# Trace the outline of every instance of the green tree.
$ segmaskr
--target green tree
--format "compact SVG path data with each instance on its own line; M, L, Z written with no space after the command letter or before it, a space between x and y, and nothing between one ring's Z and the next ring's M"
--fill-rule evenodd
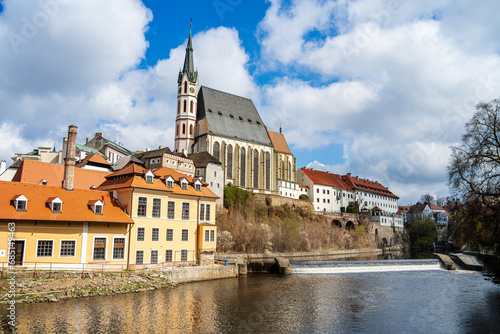
M409 232L411 247L423 249L432 248L434 243L437 238L437 228L435 223L432 218L426 217L419 217L415 222L410 225Z

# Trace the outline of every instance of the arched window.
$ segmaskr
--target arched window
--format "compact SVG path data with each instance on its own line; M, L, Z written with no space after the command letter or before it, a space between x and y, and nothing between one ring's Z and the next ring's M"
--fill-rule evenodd
M240 186L245 187L245 183L246 167L246 155L245 148L242 147L241 149L240 156Z
M254 189L258 189L259 187L259 182L258 178L259 174L259 162L258 151L256 150L254 150L253 163L253 187Z
M180 112L180 100L178 102L177 109L178 115Z
M179 133L179 126L177 123L176 128L176 134L178 137Z
M185 81L184 84L184 93L187 93L187 81Z
M271 176L270 169L270 156L269 152L266 152L265 164L265 170L266 176L265 174L266 184L266 189L269 190L270 190L270 174Z
M189 135L192 135L193 133L193 125L190 125L189 131Z
M194 103L191 99L190 104L190 112L193 113L193 109Z
M227 170L226 172L227 178L232 179L232 175L233 161L232 162L233 156L232 147L230 144L227 149Z
M291 164L289 161L288 166L288 181L291 181Z
M216 159L220 161L220 146L218 142L215 142L213 146L213 155Z
M186 112L187 108L187 102L185 99L183 102L183 112Z
M182 134L185 135L186 131L186 126L184 123L182 126Z
M285 179L285 171L284 166L284 162L282 159L281 164L281 178L282 180Z

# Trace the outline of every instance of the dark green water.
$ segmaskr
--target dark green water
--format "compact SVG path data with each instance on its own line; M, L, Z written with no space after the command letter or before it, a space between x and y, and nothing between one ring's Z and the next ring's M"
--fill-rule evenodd
M372 272L341 274L296 274L286 277L256 274L238 278L188 284L169 290L163 290L143 293L62 301L58 303L17 304L16 315L18 333L500 333L500 287L485 279L481 274L463 271L430 270L426 271ZM1 328L4 332L11 332L5 316L5 306L1 306L0 313L2 317Z

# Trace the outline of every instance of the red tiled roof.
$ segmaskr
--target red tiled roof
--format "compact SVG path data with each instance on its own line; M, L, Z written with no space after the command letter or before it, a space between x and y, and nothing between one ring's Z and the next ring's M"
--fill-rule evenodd
M84 160L83 160L75 166L78 167L82 167L86 165L90 162L108 166L111 166L109 162L104 158L102 156L100 153L93 153L93 154L86 156Z
M292 154L285 139L284 134L272 131L266 129L267 131L272 144L277 152L287 154Z
M411 207L407 213L410 214L423 212L426 206L430 206L428 207L433 211L439 210L440 211L445 211L445 209L434 204L430 203L424 203L422 204L416 204L412 206Z
M338 188L349 190L353 189L347 185L341 178L338 174L336 174L305 168L301 168L301 169L311 181L315 184L332 186Z
M353 189L374 193L390 197L399 198L399 197L395 195L385 187L376 181L372 181L364 179L357 177L353 177L349 175L343 175L341 178L347 185Z
M44 186L42 185L0 181L0 220L29 220L71 222L92 222L121 223L132 224L133 220L129 217L115 201L111 199L107 192L87 189L75 189L71 191L67 191L61 187L53 186ZM19 195L23 195L28 199L26 212L17 211L12 202L12 198ZM50 208L46 203L51 198L58 198L63 202L61 213L53 213ZM104 202L102 214L96 215L89 206L89 201L100 200Z
M374 206L376 207L372 208L373 211L384 211L377 206Z
M400 206L399 205L398 210L402 212L407 212L410 208L410 206Z
M42 179L46 180L48 186L61 186L64 178L64 166L62 165L48 163L26 159L24 159L17 171L12 180L14 182L33 184L38 184ZM85 189L89 189L93 186L98 186L105 181L105 176L109 175L110 172L91 170L89 169L75 168L74 188Z

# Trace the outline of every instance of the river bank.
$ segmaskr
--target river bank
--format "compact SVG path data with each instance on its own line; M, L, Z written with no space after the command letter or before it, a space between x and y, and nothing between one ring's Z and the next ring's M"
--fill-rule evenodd
M211 266L200 266L172 268L160 271L150 270L144 270L132 272L113 273L109 272L87 272L83 274L79 272L56 271L58 272L38 271L35 278L32 270L15 271L14 276L10 273L0 280L0 304L7 304L13 299L18 303L57 302L61 300L132 293L136 293L161 289L173 288L178 284L234 277L238 276L237 266L230 266L215 265ZM15 293L9 288L14 281Z

